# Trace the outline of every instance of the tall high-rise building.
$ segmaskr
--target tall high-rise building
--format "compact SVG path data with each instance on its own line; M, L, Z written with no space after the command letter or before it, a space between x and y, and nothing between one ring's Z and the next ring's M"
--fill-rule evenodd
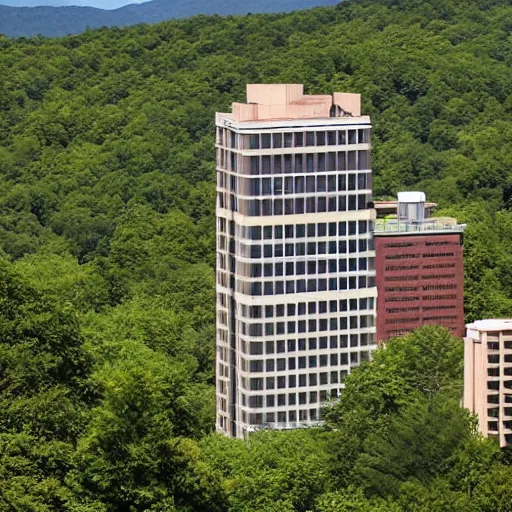
M217 359L216 367L217 429L230 436L240 437L257 428L291 428L316 424L322 420L323 406L329 396L339 394L346 375L375 349L375 274L372 226L375 214L371 206L370 119L360 114L360 96L356 94L303 95L303 85L247 85L247 104L233 103L231 113L218 113L216 118L217 178Z
M467 325L467 331L464 347L464 396L463 405L473 413L477 415L479 420L479 430L483 435L497 438L501 447L512 444L512 319L492 319L478 321Z
M448 328L455 336L464 337L463 280L463 233L466 226L451 218L429 216L436 204L427 203L424 192L400 192L397 201L376 202L377 219L375 226L376 272L378 293L377 310L377 341L385 341L392 337L405 334L423 325L434 324Z

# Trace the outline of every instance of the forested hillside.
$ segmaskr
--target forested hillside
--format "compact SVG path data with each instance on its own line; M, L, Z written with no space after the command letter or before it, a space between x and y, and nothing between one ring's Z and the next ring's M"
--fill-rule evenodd
M233 15L237 14L283 12L335 4L337 0L241 0L234 2L227 0L208 1L204 0L151 0L140 4L135 1L131 4L112 10L72 5L59 7L43 6L30 8L22 7L12 7L0 5L0 33L13 37L41 35L51 37L56 37L80 33L88 29L114 26L119 27L141 23L155 23L176 18L182 18L200 14Z
M347 0L338 6L288 14L235 17L199 17L151 26L99 30L61 39L0 40L0 492L0 511L132 512L155 511L326 512L407 511L504 512L512 510L510 457L476 436L473 422L460 408L461 344L436 328L425 329L403 341L398 340L347 379L347 391L328 416L331 429L257 435L247 445L212 435L213 414L215 197L214 113L244 99L246 82L303 82L307 93L361 92L364 112L372 116L374 185L376 197L390 196L402 189L421 189L447 213L469 224L465 235L466 319L512 315L512 43L512 8L508 0Z

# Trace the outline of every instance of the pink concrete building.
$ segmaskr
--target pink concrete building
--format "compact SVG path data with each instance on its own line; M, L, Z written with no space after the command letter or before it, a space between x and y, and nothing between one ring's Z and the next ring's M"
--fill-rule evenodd
M512 319L493 319L477 321L467 325L467 334L465 340L464 365L464 396L463 405L478 416L480 432L486 436L497 438L502 448L512 442Z

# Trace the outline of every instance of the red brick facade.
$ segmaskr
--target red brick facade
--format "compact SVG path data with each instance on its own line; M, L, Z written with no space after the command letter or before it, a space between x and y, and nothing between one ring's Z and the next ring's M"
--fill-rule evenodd
M376 259L376 279L378 291L377 312L377 340L382 341L406 333L420 326L430 324L440 325L449 328L454 335L463 337L465 332L463 305L463 250L461 233L451 234L397 235L381 235L375 237Z

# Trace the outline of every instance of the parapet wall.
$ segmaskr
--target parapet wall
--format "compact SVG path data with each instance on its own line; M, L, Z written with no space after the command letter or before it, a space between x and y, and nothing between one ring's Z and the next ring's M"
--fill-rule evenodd
M288 119L308 119L338 117L359 117L361 113L361 98L359 94L343 93L336 92L332 95L303 95L303 84L247 84L247 103L232 103L233 118L238 121L258 121Z

